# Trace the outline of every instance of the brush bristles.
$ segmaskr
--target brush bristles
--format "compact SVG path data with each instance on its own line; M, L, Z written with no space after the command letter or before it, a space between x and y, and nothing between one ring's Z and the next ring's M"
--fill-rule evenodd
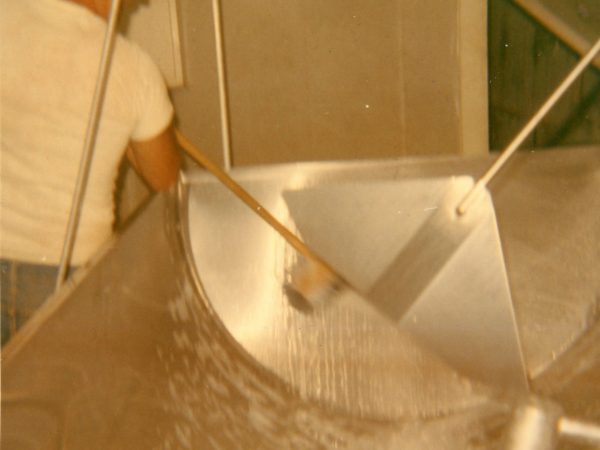
M286 289L292 291L302 299L294 298L293 304L296 304L299 309L306 310L314 310L329 301L338 293L342 286L341 280L326 267L314 262L306 262L295 268L291 276L291 280ZM304 303L303 307L299 307L300 303Z

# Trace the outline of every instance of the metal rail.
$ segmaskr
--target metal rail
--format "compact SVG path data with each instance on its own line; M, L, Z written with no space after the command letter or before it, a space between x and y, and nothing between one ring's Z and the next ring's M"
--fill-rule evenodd
M105 93L114 42L119 15L121 0L112 0L108 23L103 44L101 59L85 137L83 150L73 197L71 209L61 255L56 283L56 291L60 288L66 279L76 239L76 235L82 210L84 196L88 181L99 124L100 115Z
M220 108L220 118L222 146L224 170L229 171L232 165L231 156L231 137L229 119L229 114L227 90L226 79L226 69L224 51L224 38L222 24L222 14L220 4L220 0L213 0L212 3L215 44L218 78L218 84Z

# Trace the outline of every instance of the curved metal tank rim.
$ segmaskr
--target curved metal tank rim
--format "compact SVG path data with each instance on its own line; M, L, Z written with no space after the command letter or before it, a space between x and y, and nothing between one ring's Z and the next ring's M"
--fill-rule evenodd
M222 336L239 354L245 364L259 377L267 377L271 387L294 397L303 404L310 405L326 414L352 421L358 420L362 423L370 423L385 427L396 427L402 423L408 424L426 420L438 420L481 411L485 415L506 415L509 410L509 404L514 400L513 395L505 392L498 392L484 387L486 394L485 401L459 407L454 407L450 410L440 410L432 414L425 412L415 415L408 414L403 416L391 417L378 415L374 416L353 410L347 410L316 397L303 395L299 389L256 359L230 332L213 306L209 297L204 288L191 248L187 197L190 185L197 181L214 181L213 176L204 172L196 171L189 177L184 177L178 185L176 196L176 211L177 221L180 228L179 239L191 278L204 305L209 312L214 323L219 329ZM390 161L368 161L367 163L359 162L294 163L262 167L245 167L236 172L236 179L239 181L268 173L280 175L282 171L292 173L301 173L307 170L328 172L333 168L346 168L353 170L357 167L368 169L383 164L387 166ZM450 160L455 161L455 158L440 158L441 163Z
M346 171L365 175L365 179L374 179L367 174L370 169L387 170L389 174L400 177L404 176L411 177L433 176L439 173L448 173L448 166L461 168L460 173L468 172L470 173L483 172L495 155L491 154L487 157L464 158L459 156L436 156L374 160L334 161L320 161L277 164L266 166L252 166L236 167L233 171L234 176L238 181L251 180L257 177L267 179L271 176L291 176L308 172L315 174L326 174L332 171L342 173ZM517 172L524 160L522 157L530 153L535 153L538 160L561 158L574 147L558 148L541 151L521 150L519 155L507 166L506 171L510 172L510 167L514 161L518 161L514 167ZM187 173L183 181L184 185L213 180L212 175L199 169ZM268 370L250 354L244 348L228 331L225 325L218 319L218 315L213 308L209 306L228 336L250 361L262 370ZM497 183L493 182L491 186L492 193L496 190L496 186L500 189L510 181L510 177L500 174ZM198 271L190 255L189 230L184 230L186 254L190 263ZM591 151L593 155L597 154L598 146L583 146L575 149L589 156ZM179 196L179 205L185 209L187 205L184 199L184 194L180 189ZM428 164L424 176L422 169L416 176L415 169L421 169L424 162ZM198 286L202 287L201 276L195 273L194 277ZM289 390L290 387L286 381L282 380L275 374L270 372L273 377L284 383ZM542 375L547 371L538 368L534 378ZM204 292L204 299L210 306L210 301ZM187 229L187 222L184 217L183 223ZM551 363L546 369L553 368Z

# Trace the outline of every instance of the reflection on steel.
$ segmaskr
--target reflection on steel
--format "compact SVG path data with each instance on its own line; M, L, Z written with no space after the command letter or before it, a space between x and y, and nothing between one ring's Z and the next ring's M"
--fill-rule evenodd
M564 416L562 408L552 401L531 396L522 404L517 406L508 430L506 446L507 450L552 450L556 449L560 441L579 442L583 444L596 447L600 446L600 425L578 421Z
M517 407L514 414L507 438L507 450L555 450L558 442L557 423L562 412L560 408L548 401L535 398L531 398L525 403Z
M593 446L600 447L600 425L590 423L586 423L565 417L561 417L557 424L558 433L566 438L579 441L588 445Z
M366 298L391 321L373 324L372 317L351 306L362 300L345 298L337 303L322 327L328 330L341 314L352 314L357 325L344 333L353 334L358 343L353 345L353 351L362 351L368 344L373 350L364 350L363 360L367 364L376 363L379 351L392 360L401 361L406 344L398 340L397 325L425 343L459 372L498 386L526 390L527 382L491 198L486 196L457 223L449 224L455 214L456 205L472 185L471 177L433 178L392 180L376 182L354 182L350 179L336 183L326 183L316 188L285 191L283 195L295 224L309 245L322 251L323 257L360 291L367 293ZM403 382L416 366L397 364L370 376L370 383L385 384L388 398L396 398L409 388ZM359 373L350 371L342 387L365 398ZM329 341L348 342L343 336L328 336L323 333L314 333L324 337L316 346L327 350ZM277 354L287 360L290 356L281 351ZM264 361L276 361L275 356L267 356Z
M375 340L383 325L376 313L365 323L343 309L362 308L365 316L371 313L365 304L334 305L315 318L289 309L280 284L295 255L258 219L231 200L228 193L205 173L190 174L189 183L179 195L157 196L121 236L114 240L93 264L80 270L2 350L2 448L57 448L70 449L141 448L383 448L501 448L513 407L511 398L461 376L434 355L420 348L407 333L400 331L394 344L376 347ZM600 415L600 362L598 314L600 239L600 148L518 154L491 188L526 363L533 390L557 400L570 416L596 424ZM237 179L263 202L285 217L288 209L281 195L283 189L313 188L346 180L370 182L463 174L478 175L490 162L453 159L433 159L350 163L301 164L233 171ZM401 389L382 379L381 372L407 369L395 382ZM209 196L199 195L204 189L213 193ZM236 273L230 269L246 262Z

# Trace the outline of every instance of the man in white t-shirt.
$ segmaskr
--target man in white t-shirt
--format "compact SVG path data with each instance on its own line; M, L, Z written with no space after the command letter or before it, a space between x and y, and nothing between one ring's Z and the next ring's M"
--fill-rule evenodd
M0 18L1 42L1 62L0 249L2 264L2 343L51 292L64 241L94 91L111 0L3 0ZM85 263L112 234L114 188L119 165L125 153L140 175L156 190L166 190L177 180L179 160L172 133L173 109L164 83L156 66L140 48L119 36L115 43L104 103L72 261L75 266Z

